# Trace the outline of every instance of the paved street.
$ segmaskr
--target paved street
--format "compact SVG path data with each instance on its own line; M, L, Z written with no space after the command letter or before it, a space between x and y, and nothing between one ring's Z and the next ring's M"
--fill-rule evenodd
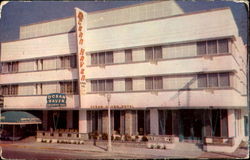
M165 150L159 149L155 149L139 148L135 146L118 145L113 144L113 151L110 153L105 150L106 146L106 143L96 143L99 145L95 146L89 141L82 145L70 144L46 143L40 143L33 141L18 141L14 142L8 141L1 141L0 145L3 149L3 157L9 159L135 159L146 159L177 158L233 158L231 159L239 158L243 158L247 156L247 149L239 149L233 153L222 153L204 152L198 147L194 144L190 143L177 143L174 149L169 149Z
M122 159L141 158L145 159L152 158L154 157L152 156L144 156L140 155L136 156L135 155L111 153L104 152L84 151L60 150L62 149L56 150L58 149L44 149L32 148L34 149L28 148L23 148L12 146L3 146L3 157L7 159ZM160 158L162 157L157 157Z

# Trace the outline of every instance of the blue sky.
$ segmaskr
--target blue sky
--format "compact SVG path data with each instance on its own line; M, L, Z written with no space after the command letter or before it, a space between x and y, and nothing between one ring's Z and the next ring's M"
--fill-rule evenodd
M17 40L19 35L19 26L34 23L41 21L51 20L66 17L73 16L74 12L74 7L77 7L89 12L93 11L119 7L128 5L142 3L146 1L86 1L78 2L74 1L62 2L55 1L53 2L45 1L43 2L10 2L3 7L2 10L0 22L0 42L8 41ZM243 39L246 44L247 36L247 11L245 5L242 3L231 2L225 1L210 1L212 2L202 1L195 2L187 1L177 1L178 4L186 13L200 10L204 10L216 8L226 7L230 7L233 13L236 22L239 28L239 34Z

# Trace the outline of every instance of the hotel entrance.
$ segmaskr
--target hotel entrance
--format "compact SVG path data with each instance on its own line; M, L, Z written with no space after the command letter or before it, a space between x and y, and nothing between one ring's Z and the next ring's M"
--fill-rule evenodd
M201 110L188 109L186 110L180 110L179 115L180 113L179 126L179 137L180 141L192 141L196 142L202 140L203 132L202 133L203 123L203 111Z

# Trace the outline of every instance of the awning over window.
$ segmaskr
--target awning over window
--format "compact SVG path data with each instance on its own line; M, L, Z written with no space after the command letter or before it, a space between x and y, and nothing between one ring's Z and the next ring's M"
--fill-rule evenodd
M34 124L41 124L41 120L35 116L27 112L21 111L8 111L1 113L0 122L0 124L7 125L17 125Z

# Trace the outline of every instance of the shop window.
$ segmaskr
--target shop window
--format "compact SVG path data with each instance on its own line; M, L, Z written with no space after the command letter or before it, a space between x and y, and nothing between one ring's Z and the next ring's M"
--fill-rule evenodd
M145 59L149 61L149 60L153 60L162 59L162 47L160 46L157 46L153 47L146 47L145 50Z
M125 50L125 62L132 62L132 49L127 49L129 50Z
M134 89L133 88L132 78L126 78L125 81L125 89L126 91L130 91Z

